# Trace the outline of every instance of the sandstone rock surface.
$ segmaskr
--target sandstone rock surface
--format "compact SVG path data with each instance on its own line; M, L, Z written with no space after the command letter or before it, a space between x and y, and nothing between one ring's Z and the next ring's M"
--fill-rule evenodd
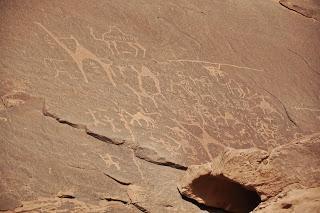
M265 203L258 207L258 208L255 212L265 213L266 212L281 212L279 213L286 212L320 212L320 206L319 202L320 198L320 191L319 187L315 188L299 189L294 189L278 196L274 199Z
M320 2L317 0L280 0L279 3L284 6L291 10L292 10L300 14L309 18L316 19L314 20L320 21Z
M182 179L179 185L180 192L185 196L195 200L208 206L220 208L233 212L248 212L254 210L263 200L262 206L267 206L263 211L268 211L277 207L279 201L273 203L270 198L274 198L280 194L289 190L290 192L285 197L281 197L280 201L289 204L282 209L292 209L291 206L298 209L305 205L310 206L303 202L311 202L312 209L320 207L320 203L315 201L320 196L315 194L320 191L316 187L320 187L320 159L318 155L320 148L320 134L311 135L288 144L277 147L269 153L265 151L255 148L243 150L231 150L224 153L219 156L210 163L202 165L189 167L185 175ZM305 200L301 199L304 193L305 195ZM307 196L312 196L310 201ZM295 198L294 195L300 195ZM301 196L298 192L302 192ZM261 211L258 208L257 212ZM290 190L297 189L293 191Z
M177 188L177 183L193 165L210 164L229 149L237 156L244 152L244 157L239 156L239 160L252 162L243 168L243 173L260 172L256 179L247 184L263 183L256 191L269 200L274 198L288 185L297 181L308 189L317 187L315 175L312 180L309 175L317 171L317 149L311 150L306 146L316 146L310 139L320 132L320 50L320 25L316 14L318 2L312 1L283 1L261 0L223 1L214 0L192 1L184 0L154 1L142 0L67 0L1 0L0 5L0 173L0 210L22 212L29 211L60 212L192 212L211 211L208 206L197 205L182 198ZM288 9L291 4L312 11L311 19ZM299 152L312 153L305 157L305 165L294 157ZM257 169L265 157L271 162L266 170ZM273 209L282 204L275 199L267 208ZM288 191L288 197L281 198L300 204ZM306 191L306 195L310 193L316 200L315 191ZM235 183L227 182L227 187L233 187ZM240 171L231 169L240 178ZM282 164L276 159L287 159ZM246 177L242 177L238 181L246 181ZM276 177L287 178L285 182ZM240 186L238 193L244 193ZM273 182L269 189L266 184Z

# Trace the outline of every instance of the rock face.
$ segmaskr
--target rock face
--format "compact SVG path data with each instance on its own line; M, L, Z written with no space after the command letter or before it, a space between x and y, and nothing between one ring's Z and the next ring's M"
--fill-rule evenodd
M182 179L179 185L180 192L185 196L195 200L208 206L220 208L233 212L248 212L254 210L262 200L264 202L257 208L256 212L276 210L281 202L282 209L301 209L303 206L308 208L309 204L305 204L302 198L307 202L311 202L310 206L310 210L320 207L320 203L315 201L319 198L319 191L320 181L320 160L319 156L320 146L320 134L315 134L282 146L277 147L269 153L260 149L232 150L225 152L212 161L214 162L198 166L192 166L187 170L186 174ZM281 196L280 201L273 201L276 196ZM285 196L280 194L293 189ZM311 196L311 200L307 199Z
M308 177L318 169L316 162L319 151L309 149L310 142L297 145L294 141L310 141L320 130L319 72L320 62L320 25L314 12L311 19L289 10L289 5L298 5L311 11L317 10L318 2L272 1L261 0L221 1L205 0L197 3L190 1L106 0L52 0L48 1L28 0L1 0L0 57L0 210L4 211L131 212L191 212L208 211L209 207L194 204L182 198L177 188L178 181L190 172L194 165L211 164L229 149L243 162L251 162L243 169L242 173L260 172L256 179L246 182L249 188L244 187L241 181L250 180L245 177L236 181L231 177L215 175L204 176L193 184L201 186L207 182L217 181L222 188L237 188L234 196L243 195L251 197L249 208L245 198L239 202L240 209L252 209L261 200L275 198L283 189L296 181L308 188L317 187L316 176ZM282 199L292 200L293 205L305 206L294 195L297 191L292 191L285 197L274 200L265 209L278 208ZM295 170L295 153L301 151L313 153L304 159L308 169ZM271 162L270 169L261 170L257 168L265 158ZM306 195L316 198L314 191L305 191ZM257 188L254 184L259 180L263 184ZM225 207L225 198L221 199L221 207ZM288 159L283 165L277 159ZM267 186L270 181L274 186Z
M299 189L294 189L290 191L280 195L273 200L260 205L256 211L261 213L268 212L319 212L319 208L320 206L319 202L320 198L320 189L318 186L317 188Z
M2 188L1 206L2 210L18 208L17 212L36 210L51 211L65 210L78 212L95 211L99 212L106 210L118 213L117 206L121 205L124 212L139 212L139 208L154 212L173 211L181 212L188 211L196 211L197 207L181 199L176 187L176 181L183 171L177 169L151 164L136 157L132 148L100 141L83 130L57 120L45 114L44 103L43 99L30 97L27 101L17 107L8 108L0 113L1 117L8 121L1 123L1 128L5 133L1 139L2 148L1 157L6 160L1 162L1 184Z
M306 17L314 19L318 21L320 21L320 2L317 0L280 0L279 3L284 6L291 10L292 10Z

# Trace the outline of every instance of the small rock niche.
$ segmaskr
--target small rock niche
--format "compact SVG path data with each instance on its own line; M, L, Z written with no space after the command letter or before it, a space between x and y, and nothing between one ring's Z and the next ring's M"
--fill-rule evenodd
M240 184L222 175L214 176L210 174L206 174L194 179L190 187L193 195L195 197L202 200L202 203L208 206L222 209L228 212L239 213L247 213L251 211L257 207L260 203L261 199L258 193L254 190Z

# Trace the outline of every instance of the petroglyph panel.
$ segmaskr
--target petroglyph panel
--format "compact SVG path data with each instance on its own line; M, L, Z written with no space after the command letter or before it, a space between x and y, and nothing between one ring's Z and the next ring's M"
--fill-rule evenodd
M177 188L177 182L192 166L212 161L218 155L228 150L237 153L246 148L256 147L277 154L278 147L290 146L291 157L296 155L291 145L297 145L319 132L320 122L318 71L319 63L319 23L287 10L275 1L214 1L206 0L196 3L189 1L162 1L90 0L46 1L4 0L0 3L1 12L0 45L0 147L0 171L0 210L62 212L201 212L197 206L183 199ZM249 156L248 163L263 165L273 157L257 161ZM317 162L309 162L312 170Z
M219 152L227 147L240 148L246 148L254 146L266 149L270 149L293 138L297 129L288 117L285 110L279 101L250 80L246 73L251 72L259 73L263 70L231 64L189 59L175 59L159 60L148 57L147 49L137 37L116 26L108 26L104 31L97 31L92 27L88 26L81 31L89 39L90 44L83 43L78 35L68 32L58 32L40 22L33 22L34 28L38 35L38 39L47 47L47 53L43 53L42 68L46 70L41 75L50 80L47 91L37 89L36 79L30 79L29 75L24 76L35 85L32 92L47 97L49 110L73 123L85 124L90 131L115 138L144 147L152 147L160 156L165 156L173 161L182 161L186 164L205 162L213 158ZM71 101L76 95L79 99L76 105ZM60 85L68 87L69 91L60 89ZM57 94L50 93L51 90L56 90ZM60 54L58 58L56 54L57 50Z

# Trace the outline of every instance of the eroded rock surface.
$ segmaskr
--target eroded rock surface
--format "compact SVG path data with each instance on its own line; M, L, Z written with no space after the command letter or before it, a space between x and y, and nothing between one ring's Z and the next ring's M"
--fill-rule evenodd
M114 208L114 203L124 209L138 211L136 207L142 208L152 212L175 211L179 212L188 210L197 212L197 207L181 199L176 187L176 180L181 176L183 171L177 169L151 164L136 157L133 149L119 145L102 142L89 135L85 131L60 122L44 114L44 99L30 97L24 104L1 111L0 116L7 122L1 122L0 127L5 133L1 139L1 159L6 159L0 162L1 174L1 210L18 208L17 212L41 209L45 211L55 211L59 209L71 211L86 211L90 209L97 212ZM23 143L20 142L23 137Z
M320 21L320 2L317 0L280 0L279 3L285 7L298 13L306 17L316 19L314 20Z
M32 211L117 212L198 212L204 210L182 199L176 187L178 181L190 166L211 162L229 149L250 149L245 157L253 164L245 169L260 165L255 159L262 159L281 147L288 147L288 153L295 153L295 146L288 146L320 131L319 71L320 63L320 22L296 14L285 8L277 1L254 0L230 1L194 1L98 0L39 1L35 0L1 0L0 47L0 173L0 210ZM267 197L276 195L285 184L261 174L260 181L274 181L274 189L261 189ZM288 163L281 166L294 169L295 160L288 159ZM235 183L222 179L222 183L233 189ZM240 186L238 194L249 193Z
M319 212L320 206L320 188L318 187L316 188L298 189L294 189L281 194L277 196L273 199L260 205L255 212L263 213L266 212Z
M309 204L304 204L300 197L296 198L292 197L300 191L298 190L290 192L293 189L300 189L307 194L311 193L313 201L310 201L313 206L317 198L314 194L319 189L309 190L309 188L319 187L320 183L320 160L318 154L320 150L320 134L314 134L285 145L276 148L269 153L260 149L232 150L226 152L217 157L212 163L196 166L192 166L187 170L186 174L182 179L179 185L180 192L185 196L193 199L208 206L220 208L233 212L248 212L254 209L263 201L263 206L269 206L265 209L277 208L279 201L270 204L270 198L274 198L282 192L290 190L286 198L282 198L283 202L286 200L292 200L291 205L295 204L304 206ZM304 199L308 200L307 195Z

